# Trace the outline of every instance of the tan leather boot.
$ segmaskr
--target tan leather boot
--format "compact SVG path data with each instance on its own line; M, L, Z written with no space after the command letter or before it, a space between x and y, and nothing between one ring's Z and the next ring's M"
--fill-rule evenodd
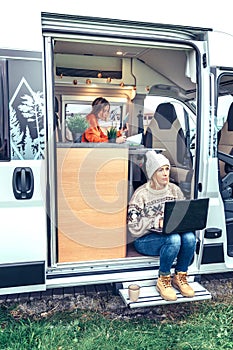
M194 290L192 289L188 283L187 278L187 273L185 272L179 272L173 276L172 280L172 284L174 287L174 288L178 289L183 296L188 297L193 297L195 294Z
M175 291L172 287L171 282L171 276L169 275L165 276L161 276L158 278L156 288L157 290L160 294L162 298L168 301L173 301L177 300L177 297Z

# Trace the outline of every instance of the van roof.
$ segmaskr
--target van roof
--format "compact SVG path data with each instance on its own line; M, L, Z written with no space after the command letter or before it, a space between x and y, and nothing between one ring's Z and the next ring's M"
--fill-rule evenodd
M184 35L188 38L192 37L192 38L196 40L206 32L212 30L211 28L197 27L187 26L168 24L164 24L149 22L141 22L129 20L116 19L104 18L88 16L82 16L54 13L42 12L42 28L43 32L50 31L52 30L57 32L62 30L62 28L72 32L76 28L84 28L91 30L92 27L96 27L98 24L98 30L101 31L106 30L106 24L108 27L108 31L124 34L121 31L124 27L127 28L128 34L133 33L133 31L145 31L145 35L151 33L151 34L155 32L162 34L164 36L171 36L169 35L177 36Z

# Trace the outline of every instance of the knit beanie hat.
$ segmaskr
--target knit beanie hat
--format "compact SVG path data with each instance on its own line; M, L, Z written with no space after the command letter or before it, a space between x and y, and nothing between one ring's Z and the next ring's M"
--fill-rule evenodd
M161 167L165 165L168 165L170 168L170 163L168 159L163 155L159 153L159 154L154 151L148 151L146 154L146 159L147 157L146 164L146 168L147 174L149 179L151 179L155 171L159 169Z

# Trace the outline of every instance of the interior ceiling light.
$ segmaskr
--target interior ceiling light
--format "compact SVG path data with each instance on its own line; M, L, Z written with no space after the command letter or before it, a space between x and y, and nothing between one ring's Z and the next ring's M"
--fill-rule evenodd
M120 51L115 52L117 53L115 54L120 56L123 55L123 52L119 50Z

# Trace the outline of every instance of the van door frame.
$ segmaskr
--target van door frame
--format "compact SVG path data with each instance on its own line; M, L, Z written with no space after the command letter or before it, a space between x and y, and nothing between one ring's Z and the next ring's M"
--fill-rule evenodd
M46 70L45 82L50 81L47 84L46 109L49 120L48 137L50 140L48 147L48 172L50 177L54 179L56 156L54 149L54 133L53 110L53 105L54 95L52 83L53 79L52 61L53 61L52 57L49 57L53 51L53 38L59 36L55 33L53 33L52 29L48 30L49 26L47 21L43 31L44 39L45 58L46 66L45 72ZM197 95L198 103L197 114L198 116L202 115L204 102L200 87L201 83L208 92L209 77L206 73L204 79L202 76L202 71L205 71L206 67L205 65L201 66L201 63L206 52L206 47L205 42L197 42L190 40L188 42L183 41L179 38L171 39L167 40L163 37L162 41L187 45L192 46L196 51L197 55L197 72L198 86ZM139 34L135 40L134 34L130 37L125 26L125 32L118 37L127 37L128 42L136 44L141 40L146 39L150 41L151 45L159 41L157 37L150 36L150 39L148 39L144 33ZM57 262L56 259L56 239L57 235L55 227L51 227L51 239L52 253L51 266L55 267ZM197 185L199 178L199 172L200 150L199 144L197 144L196 154L197 154L195 181ZM81 25L80 30L75 30L75 36L80 36L79 39L85 34L85 38L90 35L90 30ZM57 222L56 212L56 208L53 203L50 214L51 216L51 222ZM51 181L50 194L55 197L56 189L56 181ZM112 33L108 34L106 28L104 28L106 37L111 37ZM65 31L61 29L59 39L64 35ZM198 189L196 184L195 187L195 198L198 194ZM198 120L198 128L201 129L203 124ZM193 264L193 268L197 273L197 267L196 262ZM118 262L115 266L119 268L122 264L122 262ZM70 34L66 33L70 37L68 38L74 37L74 33ZM102 264L98 262L95 266L101 267ZM114 33L113 39L117 37L119 34ZM199 140L199 136L197 134L197 140ZM80 21L80 18L76 18ZM95 39L97 39L97 34Z
M218 107L219 89L221 77L227 75L232 76L232 80L233 78L233 68L225 67L212 67L211 70L215 80L216 88L215 104L216 106L216 117L217 119L218 113ZM220 216L219 220L223 221L222 227L224 240L223 238L224 255L224 259L225 263L227 269L232 269L233 267L233 257L230 257L227 252L228 252L228 248L227 246L228 242L227 235L227 224L229 220L226 216L224 211L223 210L223 215ZM216 140L215 138L216 146L218 141L217 138L217 133L216 135ZM217 151L217 145L216 147L216 153ZM217 124L217 120L216 119L216 124ZM233 103L233 98L232 101ZM224 203L223 206L224 208Z

